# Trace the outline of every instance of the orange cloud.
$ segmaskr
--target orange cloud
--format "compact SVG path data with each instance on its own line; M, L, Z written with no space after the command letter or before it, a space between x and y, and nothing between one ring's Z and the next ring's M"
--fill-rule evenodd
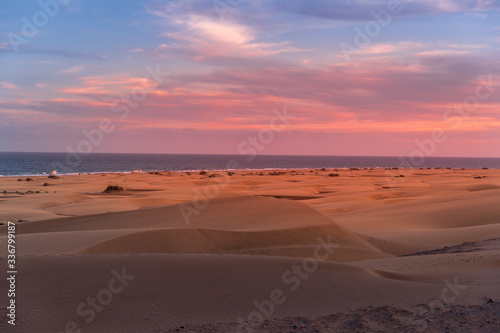
M111 95L131 92L134 90L146 90L148 91L153 89L158 85L153 80L143 77L132 77L121 74L112 74L114 75L93 76L81 77L82 85L80 86L72 86L61 90L62 93L89 95Z

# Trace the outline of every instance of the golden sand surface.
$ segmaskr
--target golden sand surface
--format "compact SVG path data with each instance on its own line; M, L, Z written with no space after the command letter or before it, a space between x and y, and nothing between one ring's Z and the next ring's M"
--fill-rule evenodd
M295 316L324 316L367 307L393 306L408 311L398 317L415 331L424 331L436 318L424 323L416 318L435 304L476 306L500 299L500 177L500 170L473 169L351 170L313 170L250 171L194 173L168 172L137 174L106 174L63 176L57 180L34 176L32 181L9 177L0 178L0 241L2 263L7 259L7 221L16 224L17 308L16 328L0 322L1 332L101 332L160 332L185 326L232 323L227 330L247 332L252 322ZM123 190L103 193L108 186L120 186ZM0 279L0 290L8 290L7 279ZM1 307L7 307L6 292L0 295Z

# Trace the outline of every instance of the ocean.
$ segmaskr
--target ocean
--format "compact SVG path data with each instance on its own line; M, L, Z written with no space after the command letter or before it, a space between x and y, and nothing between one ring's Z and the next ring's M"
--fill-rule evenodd
M483 168L500 169L500 158L469 158L447 157L423 157L412 160L408 157L386 156L308 156L258 155L254 156L236 155L201 155L179 154L126 154L96 153L76 158L66 153L0 152L0 176L33 176L47 174L54 170L61 174L130 172L132 170L141 169L145 172L158 171L238 170L273 169L341 168L391 168L395 167L430 168L440 167L463 168Z

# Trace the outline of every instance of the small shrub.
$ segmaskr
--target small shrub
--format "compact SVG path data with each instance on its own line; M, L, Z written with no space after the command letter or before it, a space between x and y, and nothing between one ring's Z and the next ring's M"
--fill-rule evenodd
M111 185L107 187L106 190L103 191L103 193L106 193L121 192L125 190L120 186L115 185ZM55 191L54 193L56 193Z
M268 175L276 176L280 175L284 175L288 173L284 171L271 171L273 172L269 172Z
M50 186L50 184L45 182L43 185L44 186Z
M17 179L17 181L22 181L22 179Z
M49 175L48 178L51 179L59 179L60 177L56 175ZM104 174L103 176L105 176Z
M202 171L198 174L203 175L207 175L208 173L207 172L203 170L204 171Z
M35 181L31 178L26 178L25 181Z
M336 177L341 176L337 173L331 173L327 176L332 177Z

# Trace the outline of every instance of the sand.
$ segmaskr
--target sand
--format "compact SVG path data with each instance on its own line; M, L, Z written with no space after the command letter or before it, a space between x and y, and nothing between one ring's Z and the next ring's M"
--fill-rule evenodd
M0 178L0 223L15 222L17 255L16 298L16 327L0 322L0 332L252 332L440 332L444 331L499 332L500 274L500 170L425 169L421 170L341 170L287 170L277 175L267 171L239 171L230 177L224 172L195 173L119 174L65 176L60 179L33 176L34 182L8 177ZM6 273L7 226L0 225L1 262ZM4 278L0 282L2 312L6 313L8 283ZM121 186L125 191L102 193L110 185Z

